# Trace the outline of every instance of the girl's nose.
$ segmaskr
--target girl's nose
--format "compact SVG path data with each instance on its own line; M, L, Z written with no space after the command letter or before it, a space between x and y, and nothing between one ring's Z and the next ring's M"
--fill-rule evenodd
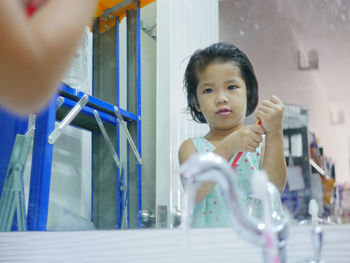
M220 93L220 95L219 93L216 99L216 103L219 104L223 104L228 102L228 98L227 97L224 93Z

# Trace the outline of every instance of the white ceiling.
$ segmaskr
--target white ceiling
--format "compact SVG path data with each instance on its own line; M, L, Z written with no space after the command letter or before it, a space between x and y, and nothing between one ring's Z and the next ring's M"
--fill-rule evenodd
M317 50L319 57L319 69L312 72L313 77L325 90L329 98L334 102L343 102L350 98L349 78L350 74L350 0L222 0L220 4L220 17L226 21L225 25L220 25L220 33L232 31L232 36L219 36L223 40L230 40L237 43L240 39L245 38L243 50L246 48L251 50L255 48L261 50L260 58L265 56L267 64L270 62L269 66L277 70L284 65L274 65L274 56L285 57L285 61L292 60L294 65L298 67L296 53L299 49L304 55L311 49ZM232 14L232 22L226 23L230 18Z

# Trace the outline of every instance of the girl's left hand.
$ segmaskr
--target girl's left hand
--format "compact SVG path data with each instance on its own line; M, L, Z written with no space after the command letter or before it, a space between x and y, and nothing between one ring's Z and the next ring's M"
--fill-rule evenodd
M266 133L270 133L283 131L282 130L282 125L284 109L284 105L282 101L276 96L274 95L268 100L263 100L261 104L257 109L255 114L257 118L259 118Z

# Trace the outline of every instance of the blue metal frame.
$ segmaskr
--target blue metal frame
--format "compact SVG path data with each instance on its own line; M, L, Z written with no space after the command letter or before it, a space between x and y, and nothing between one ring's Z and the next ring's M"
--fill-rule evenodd
M141 158L142 156L142 151L141 144L142 140L141 133L141 28L140 23L141 25L140 12L140 1L138 0L137 3L137 27L136 31L137 37L136 43L137 51L137 116L137 145ZM138 184L138 212L139 210L138 216L138 223L140 229L142 226L142 218L140 212L142 209L142 167L138 162L137 166Z
M114 111L114 105L103 101L93 96L89 95L89 101L87 105L80 111L92 117L94 117L93 113L93 109L95 109L99 111L100 115L103 113L109 114L112 118L109 118L103 119L101 115L102 120L110 123L114 125L116 124L116 117ZM60 95L66 98L67 97L65 93L72 97L77 98L77 100L81 99L85 94L84 92L77 91L76 89L72 88L65 84L61 84L60 87ZM137 115L135 114L122 109L119 109L120 112L122 116L128 119L137 121Z
M116 125L116 123L118 123L116 118L113 116L102 111L99 111L99 114L101 118L104 122L110 123L114 125ZM64 103L61 105L71 109L75 106L77 102L69 98L65 97ZM92 117L94 117L93 113L94 109L95 108L89 107L89 105L84 106L80 112Z
M119 39L119 17L116 17L115 27L116 37L115 51L116 55L115 59L116 65L116 105L119 109L120 105L120 59L119 54L120 50ZM123 209L122 202L121 203L122 198L120 188L121 183L120 178L120 168L117 167L116 176L116 212L117 224L117 228L121 228L121 223L122 219L121 218ZM120 157L120 126L118 121L116 124L116 139L117 137L116 146L116 151L118 156Z
M47 221L49 201L50 185L52 161L53 145L48 143L48 136L55 129L56 109L56 96L54 96L46 111L37 116L36 123L36 127L34 137L33 156L31 174L29 195L27 221L28 230L37 230L42 231L47 229Z
M127 184L128 186L126 199L127 207L129 207L129 175L127 179ZM127 165L126 169L128 174L130 170L129 161L129 147L127 147ZM126 34L127 46L126 44L127 54L128 54L129 50L128 34L129 34L128 30L126 30ZM129 102L128 104L129 99L129 95L128 88L126 90L126 94L127 98L126 103L127 109L129 109ZM125 27L129 28L128 26L129 22L128 15L128 9L126 12L126 20L127 26ZM128 67L129 61L128 56L127 57L127 76L130 76L129 75L129 65ZM129 78L127 77L127 87L129 87ZM127 222L129 222L129 212L128 215Z
M93 172L94 170L94 164L93 166L94 160L94 155L92 150L91 153L91 211L90 218L91 222L94 222L93 213L94 213L94 209L93 205L94 203L93 192L94 184L93 180L94 176ZM92 53L92 64L91 66L92 78L91 93L94 94L94 56ZM91 137L91 144L92 148L94 144L94 140L92 135ZM94 31L96 25L97 24L93 23L92 30L93 33ZM94 41L92 41L92 50L94 50Z
M53 145L48 143L48 136L54 130L56 117L56 103L57 95L55 95L46 110L37 116L34 140L30 185L28 211L27 218L28 230L37 230L42 231L47 229L47 220L49 203L50 185L52 163ZM119 66L120 61L119 56L119 18L117 18L116 25L116 88L117 94L116 101L116 105L119 109L121 114L128 121L137 121L137 147L140 154L142 153L141 149L141 59L140 36L141 32L140 21L140 1L137 1L137 19L136 44L137 48L136 52L137 66L137 114L119 108L120 104L120 88L119 83L120 79ZM21 119L6 112L0 108L0 124L7 123L1 126L7 128L0 130L0 140L2 145L0 149L0 195L2 189L6 174L16 134L22 134L26 132L28 127L28 118ZM114 112L114 106L95 97L89 95L89 102L80 112L94 118L93 109L97 109L103 121L116 125L117 129L117 142L116 146L118 155L120 155L120 127ZM59 88L60 96L66 97L63 106L72 109L76 103L85 93L76 90L62 83ZM117 207L117 228L121 227L122 216L121 212L125 206L129 207L129 189L126 190L126 205L124 202L120 189L121 182L119 179L120 172L118 168L117 173L117 188L116 195ZM142 166L137 163L137 187L138 213L142 208ZM123 167L129 171L129 146L127 149L127 167ZM91 218L93 222L93 195L92 193ZM139 215L138 220L138 226L142 228L142 219ZM127 213L127 226L129 226L129 213ZM129 176L127 182L128 188L129 186Z
M141 47L140 49L141 39L140 12L140 2L141 1L137 0L137 14L136 39L136 43L137 51L136 49L137 69L137 78L136 82L137 86L137 120L136 118L137 124L137 147L141 157L142 157L141 144L142 140L141 139ZM138 190L137 194L138 206L138 227L142 229L142 219L141 215L142 205L142 167L138 162L137 167L137 186ZM127 168L129 172L129 148L127 148L127 154L128 158L127 163ZM127 191L127 206L129 206L129 189ZM128 64L127 67L127 74L129 77L129 69ZM129 44L127 44L127 53L129 53ZM127 179L128 183L127 184L129 188L129 176ZM129 222L129 213L128 215L127 222ZM130 95L127 91L127 97ZM129 83L127 83L127 87L129 87ZM129 23L128 18L126 23ZM130 63L127 59L127 64ZM127 30L127 34L129 33ZM127 38L128 41L128 35ZM128 110L128 104L127 107ZM127 101L128 103L128 98Z
M137 51L136 49L137 69L137 78L136 82L137 86L137 120L136 118L137 124L137 147L141 156L141 96L141 67L140 36L140 32L141 28L140 23L140 2L141 1L137 0L137 12L136 41L136 45ZM142 205L142 166L139 164L137 164L137 186L138 190L137 194L138 206L138 227L142 229L142 219L141 215ZM129 148L127 148L127 152L128 160L127 159L128 167L129 172ZM129 191L127 191L127 206L129 206ZM129 76L129 68L127 65L127 75ZM128 188L129 186L129 176L128 178ZM129 44L127 44L127 49L129 48ZM127 220L129 223L129 214ZM129 23L128 18L126 23ZM128 88L130 83L127 83ZM128 91L126 96L129 96ZM127 64L130 62L127 60ZM129 50L126 51L129 53ZM129 33L127 30L127 34ZM127 38L128 41L128 35Z

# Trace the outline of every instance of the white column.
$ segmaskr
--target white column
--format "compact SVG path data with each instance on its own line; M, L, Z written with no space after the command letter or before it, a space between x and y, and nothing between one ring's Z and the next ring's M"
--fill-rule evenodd
M207 130L206 125L199 125L190 120L190 115L184 113L186 106L186 98L183 87L183 77L190 55L196 50L207 46L218 41L218 0L157 0L157 7L157 117L156 140L157 144L156 149L156 205L166 205L170 211L176 207L180 208L181 200L180 202L182 188L179 180L177 152L182 142L187 138L199 135L204 135Z

